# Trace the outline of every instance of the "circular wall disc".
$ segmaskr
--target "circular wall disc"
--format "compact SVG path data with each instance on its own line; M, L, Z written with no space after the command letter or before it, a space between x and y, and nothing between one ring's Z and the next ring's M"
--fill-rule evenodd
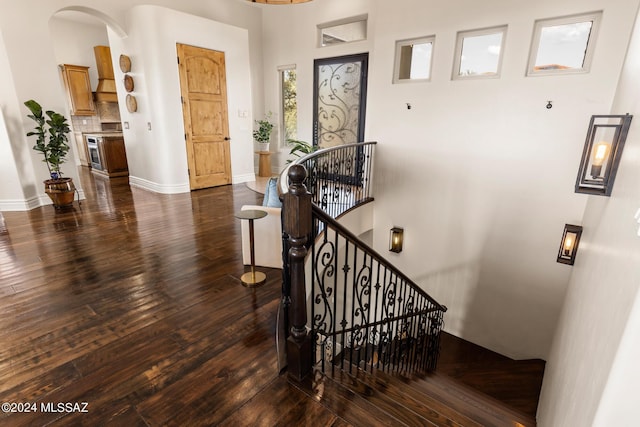
M131 61L129 57L123 54L119 56L119 62L120 68L123 73L128 73L131 69Z

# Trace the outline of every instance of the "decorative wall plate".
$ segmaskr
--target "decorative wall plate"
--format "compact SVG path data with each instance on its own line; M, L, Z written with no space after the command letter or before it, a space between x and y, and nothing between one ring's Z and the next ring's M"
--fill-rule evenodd
M124 86L126 91L128 92L132 92L134 89L134 81L132 77L130 75L126 74L124 77Z
M137 102L135 96L128 94L126 97L126 102L127 110L131 113L136 112L137 110Z
M124 73L130 72L131 68L131 61L129 57L123 54L121 54L119 58L119 63L121 71Z

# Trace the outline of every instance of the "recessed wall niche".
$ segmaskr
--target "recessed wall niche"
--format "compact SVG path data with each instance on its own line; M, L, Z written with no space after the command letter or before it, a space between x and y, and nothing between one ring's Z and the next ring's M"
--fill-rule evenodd
M456 80L461 79L494 78L498 78L500 74L507 30L507 25L504 26L458 32L456 46L452 79Z
M395 59L393 83L412 82L420 82L429 81L431 77L432 59L435 40L435 35L397 41L395 49Z

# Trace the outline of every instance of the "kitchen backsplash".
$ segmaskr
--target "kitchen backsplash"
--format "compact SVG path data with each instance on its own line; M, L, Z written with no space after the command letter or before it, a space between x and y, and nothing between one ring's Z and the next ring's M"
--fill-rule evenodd
M71 115L71 122L73 131L80 132L97 132L102 130L100 119L97 115L93 116L77 116Z

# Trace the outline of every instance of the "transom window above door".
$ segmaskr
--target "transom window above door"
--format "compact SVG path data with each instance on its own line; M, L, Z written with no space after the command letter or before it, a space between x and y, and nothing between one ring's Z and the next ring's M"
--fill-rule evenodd
M338 44L359 41L367 39L367 28L368 16L365 14L318 25L319 42L319 46L322 47Z

